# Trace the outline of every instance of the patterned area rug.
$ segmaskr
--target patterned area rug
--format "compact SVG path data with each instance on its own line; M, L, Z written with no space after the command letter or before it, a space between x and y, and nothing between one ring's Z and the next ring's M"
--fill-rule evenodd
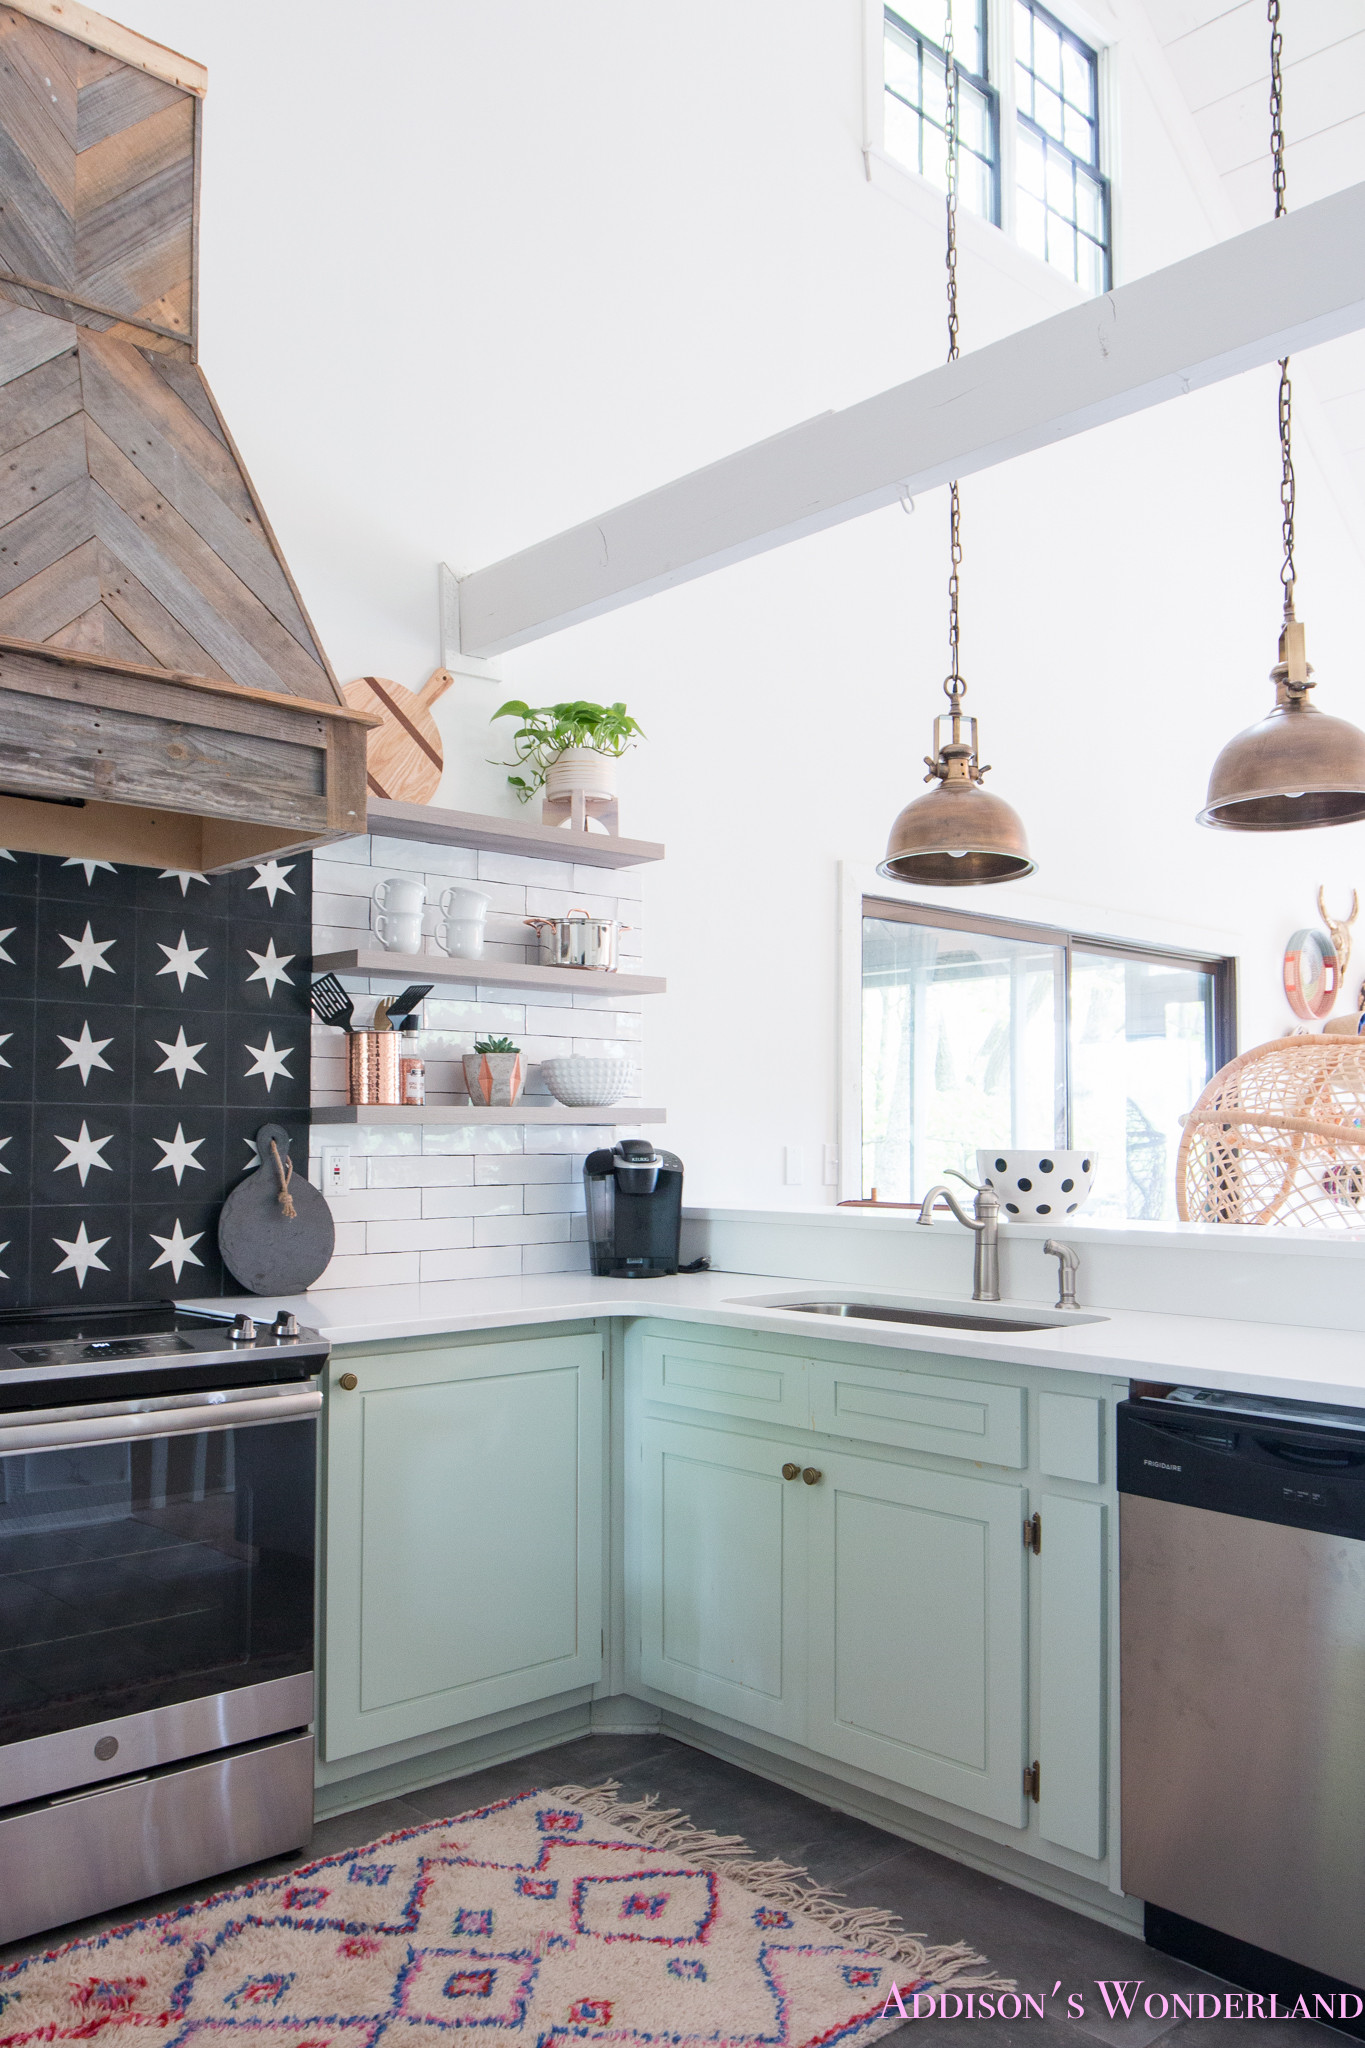
M714 2048L814 2048L856 2038L867 2042L903 2022L890 1997L893 1980L906 2006L914 1989L1000 1985L965 1945L929 1947L885 1912L853 1910L788 1865L754 1860L740 1839L705 1833L650 1800L626 1805L609 1785L592 1790L560 1785L413 1830L0 1969L0 2047L137 2034L170 2044L234 2032L279 2048L451 2048L463 2032L475 2043L639 2042Z

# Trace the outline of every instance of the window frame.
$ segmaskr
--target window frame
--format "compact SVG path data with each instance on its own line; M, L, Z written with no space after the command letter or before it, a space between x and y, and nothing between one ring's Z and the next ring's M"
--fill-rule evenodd
M1217 1071L1236 1055L1238 1044L1238 959L1235 951L1092 932L1021 918L1013 919L887 894L885 881L874 875L846 870L843 902L846 927L841 954L844 972L840 1046L840 1164L838 1202L863 1203L862 1176L862 925L866 916L1048 945L1063 952L1063 1017L1062 1068L1066 1145L1071 1143L1072 1087L1071 1064L1071 958L1074 951L1211 973L1213 980L1213 1072Z
M1104 277L1100 295L1111 287L1113 278L1112 227L1113 212L1111 180L1104 167L1105 108L1101 82L1101 52L1066 23L1044 0L1021 0L1034 15L1042 17L1065 40L1077 47L1094 66L1096 158L1093 164L1082 159L1064 142L1050 136L1030 113L1025 112L1017 98L1018 59L1016 47L1012 84L1016 89L1012 94L1015 133L1021 125L1032 132L1043 145L1045 158L1048 149L1056 149L1071 163L1074 184L1077 168L1099 184L1102 202L1103 232L1100 245L1103 258ZM1016 0L1009 0L1012 24ZM1072 230L1079 235L1082 231L1074 221ZM1017 176L1011 188L1017 193ZM1029 67L1031 77L1038 77Z
M1002 156L1002 118L1000 89L990 80L989 71L992 65L992 0L979 0L985 29L988 75L980 77L959 60L957 67L962 77L985 101L989 111L993 150L992 163L994 178L993 207L987 216L959 204L959 215L971 211L974 217L995 228L1001 225L1004 187ZM922 53L927 46L942 61L944 48L902 17L891 0L884 0L881 10L882 30L883 95L890 93L898 99L902 97L885 77L885 33L887 16L893 17L898 31L918 44ZM933 189L942 206L944 195L936 185L913 167L905 165L904 169ZM936 125L922 109L910 109L932 128ZM884 138L885 124L885 107L883 98L882 117ZM975 151L966 151L979 162ZM921 53L920 67L922 78L923 58Z
M997 122L999 220L993 224L964 208L958 212L959 239L965 251L980 257L1032 291L1054 297L1059 308L1090 301L1091 293L1016 241L1017 129L1013 0L987 0L988 89L993 96ZM1096 55L1098 80L1099 170L1107 191L1108 289L1123 281L1123 211L1120 173L1119 67L1122 54L1113 33L1074 0L1042 0L1048 14ZM886 0L863 0L864 168L867 182L942 229L944 195L919 173L890 154L886 147L884 110L885 76L883 46Z

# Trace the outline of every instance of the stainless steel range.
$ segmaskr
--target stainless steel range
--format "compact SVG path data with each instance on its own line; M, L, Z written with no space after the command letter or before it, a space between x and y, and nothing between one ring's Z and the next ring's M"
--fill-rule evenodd
M0 1314L0 1943L301 1846L311 1835L316 1431L327 1343L286 1315L269 1325L149 1304Z

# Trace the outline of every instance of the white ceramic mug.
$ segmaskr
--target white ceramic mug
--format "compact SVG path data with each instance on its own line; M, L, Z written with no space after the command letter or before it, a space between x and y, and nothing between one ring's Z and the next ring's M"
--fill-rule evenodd
M416 954L422 951L422 912L382 912L375 917L374 930L383 948L397 953Z
M479 958L483 953L485 928L483 918L448 918L439 926L438 941L447 955L464 958Z
M440 898L440 908L446 919L457 923L475 922L482 924L487 914L491 899L479 891L465 887L453 886L446 889Z
M373 892L373 900L380 911L405 916L415 915L420 919L427 902L427 887L419 877L391 876L379 882Z

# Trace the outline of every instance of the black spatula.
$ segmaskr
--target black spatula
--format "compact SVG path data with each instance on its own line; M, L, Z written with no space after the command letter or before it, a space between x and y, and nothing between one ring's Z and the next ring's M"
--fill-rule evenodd
M311 985L310 998L313 1009L320 1020L350 1030L353 1023L354 1007L352 998L345 991L334 973L328 973Z

